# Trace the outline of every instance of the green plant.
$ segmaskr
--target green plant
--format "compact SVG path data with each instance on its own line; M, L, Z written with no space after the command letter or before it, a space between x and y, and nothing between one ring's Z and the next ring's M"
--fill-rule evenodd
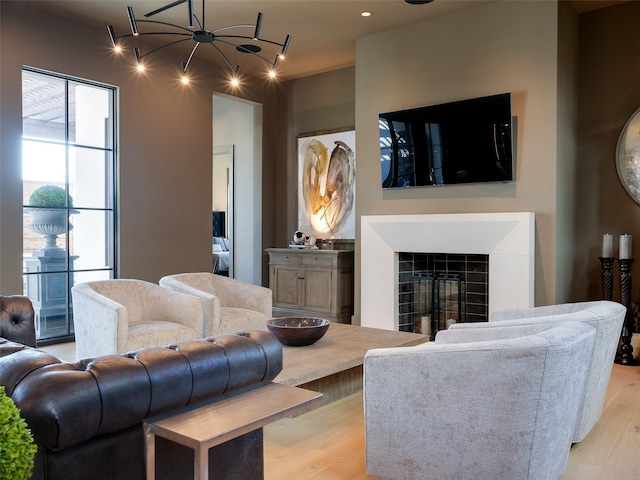
M67 195L64 188L54 185L45 185L34 190L29 199L30 206L51 207L60 208L66 206L65 200L66 202ZM68 194L68 207L73 207L73 198Z
M0 479L27 480L31 477L34 464L34 459L37 449L30 431L24 419L20 417L20 412L12 399L6 395L4 386L0 386Z

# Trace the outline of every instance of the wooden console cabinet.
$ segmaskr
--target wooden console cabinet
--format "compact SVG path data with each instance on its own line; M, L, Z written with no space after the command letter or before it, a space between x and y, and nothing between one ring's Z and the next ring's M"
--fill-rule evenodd
M269 257L269 285L273 293L273 316L313 316L340 323L350 323L353 312L354 298L353 276L354 264L354 252L350 250L307 250L273 248L267 250Z

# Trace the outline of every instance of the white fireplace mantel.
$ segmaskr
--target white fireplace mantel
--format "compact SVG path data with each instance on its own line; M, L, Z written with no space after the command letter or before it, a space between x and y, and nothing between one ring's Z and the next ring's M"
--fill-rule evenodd
M396 215L361 216L361 326L393 330L398 330L398 252L469 254L489 254L489 312L512 308L531 308L534 301L534 271L535 215L530 212L510 212L506 213Z

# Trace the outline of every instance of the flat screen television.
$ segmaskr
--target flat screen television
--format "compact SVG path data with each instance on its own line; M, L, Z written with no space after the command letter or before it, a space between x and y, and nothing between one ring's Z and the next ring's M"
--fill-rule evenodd
M496 95L379 114L379 127L382 183L383 189L489 182L507 182L513 180L511 93Z

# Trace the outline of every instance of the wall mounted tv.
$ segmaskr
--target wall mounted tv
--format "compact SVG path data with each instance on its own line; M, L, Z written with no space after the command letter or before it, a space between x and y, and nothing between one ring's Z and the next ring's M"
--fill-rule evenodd
M490 96L381 114L379 114L379 125L382 183L384 189L487 182L507 182L513 180L511 93Z

